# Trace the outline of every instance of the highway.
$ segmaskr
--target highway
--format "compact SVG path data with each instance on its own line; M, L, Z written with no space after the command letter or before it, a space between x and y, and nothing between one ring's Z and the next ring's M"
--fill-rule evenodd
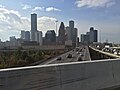
M68 52L64 54L60 55L56 57L46 61L46 62L41 63L40 65L53 64L62 63L75 62L79 62L78 59L79 58L81 58L80 62L81 61L90 61L91 59L90 58L89 51L87 46L83 47L80 47L78 51L75 50L75 49ZM68 54L71 54L72 56L72 58L68 58ZM61 60L57 60L58 57L59 59L59 57L63 58Z

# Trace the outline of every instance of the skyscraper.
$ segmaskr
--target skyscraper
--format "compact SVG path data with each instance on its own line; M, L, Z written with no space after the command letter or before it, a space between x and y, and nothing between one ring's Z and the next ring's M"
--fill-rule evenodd
M27 31L25 33L25 41L30 41L30 33L31 32Z
M35 40L37 43L38 41L41 46L43 42L42 35L42 31L39 31L35 32Z
M23 29L21 32L21 39L23 39L24 41L25 37L25 31Z
M71 40L70 35L70 31L68 25L66 28L66 32L65 30L66 34L66 41Z
M58 43L63 45L64 43L65 45L65 27L63 22L61 22L59 30L58 41Z
M90 30L90 42L97 42L97 36L98 38L97 30L94 30L94 27L91 27Z
M72 21L69 21L69 26L70 34L70 38L73 42L73 37L74 25L74 21L70 20Z
M56 35L54 30L48 30L45 35L45 40L47 43L51 43L56 42Z
M74 28L73 33L73 43L76 43L77 35L77 33L78 29L76 28Z
M35 41L35 34L37 31L37 14L33 13L35 14L31 14L31 41Z
M94 42L98 42L98 31L96 30L94 30Z
M22 30L21 33L21 39L25 41L30 41L30 33L31 32Z

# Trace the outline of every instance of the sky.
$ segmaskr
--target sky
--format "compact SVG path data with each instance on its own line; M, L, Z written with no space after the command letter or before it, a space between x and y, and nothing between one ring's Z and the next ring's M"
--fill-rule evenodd
M60 23L60 22L64 22L65 26L68 26L69 22L69 20L74 20L75 22L75 27L78 28L78 35L80 38L80 34L83 34L87 32L91 26L92 26L100 32L101 31L102 42L108 40L109 42L120 43L120 9L119 11L120 5L120 0L0 0L0 39L3 41L9 40L10 35L11 36L15 36L19 39L21 30L26 30L30 31L31 26L30 19L32 13L36 13L38 17L38 30L42 31L44 36L47 30L51 30L51 29L55 30L55 21L58 20L58 28Z

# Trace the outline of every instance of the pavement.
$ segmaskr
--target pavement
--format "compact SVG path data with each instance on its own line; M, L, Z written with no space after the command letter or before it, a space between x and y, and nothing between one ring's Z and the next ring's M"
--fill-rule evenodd
M90 58L90 56L89 51L87 46L86 46L79 47L79 49L77 52L76 49L70 51L64 54L60 55L56 57L46 61L40 64L40 65L53 64L64 63L73 62L88 61L92 60ZM72 58L69 58L67 57L69 53L70 54L72 55ZM59 57L63 58L61 60L57 60L58 57L59 59ZM81 58L81 60L79 61L78 60L78 58Z

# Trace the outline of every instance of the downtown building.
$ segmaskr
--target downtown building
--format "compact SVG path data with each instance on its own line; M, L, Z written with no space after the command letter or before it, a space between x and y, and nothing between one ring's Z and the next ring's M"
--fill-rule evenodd
M31 41L34 41L35 43L35 41L39 43L39 45L42 45L43 41L43 39L42 34L43 36L42 31L38 31L37 28L37 14L33 13L32 15L31 13Z
M26 31L22 30L21 33L21 39L24 41L30 41L30 31Z
M56 45L56 34L54 30L49 30L45 33L45 37L43 41L44 41L43 44L46 45Z
M91 43L98 42L98 31L93 28L95 27L90 27L90 28L89 32L86 32L86 34L81 34L81 42L87 44Z
M65 35L65 27L63 22L61 22L59 29L58 35L59 33L57 41L59 45L65 45L66 36Z
M37 14L33 13L35 14L31 14L31 41L37 41L35 39L37 31Z
M77 40L78 36L77 38L78 29L74 27L74 21L70 20L72 21L69 21L69 26L66 27L66 32L65 30L66 36L66 45L76 46Z

